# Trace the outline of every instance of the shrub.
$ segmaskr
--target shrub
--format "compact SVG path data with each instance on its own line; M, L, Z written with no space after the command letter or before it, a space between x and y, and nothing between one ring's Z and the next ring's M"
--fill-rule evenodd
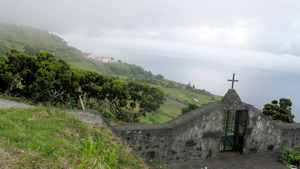
M287 147L281 150L279 160L281 163L287 166L292 165L294 165L298 167L300 166L300 144L292 148L291 147Z
M199 107L197 104L193 103L188 103L190 104L186 107L182 108L182 114L184 114L195 109Z

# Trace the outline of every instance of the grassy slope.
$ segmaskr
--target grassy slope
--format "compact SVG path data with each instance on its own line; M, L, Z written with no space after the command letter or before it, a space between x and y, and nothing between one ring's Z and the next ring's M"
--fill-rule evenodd
M99 73L101 73L95 64L89 61L85 60L71 60L73 61L68 61L68 62L72 68L75 68L81 70L93 71Z
M158 111L158 112L146 114L148 115L145 117L141 117L140 120L141 123L149 123L147 124L156 123L163 123L173 119L180 115L181 115L181 109L175 106L169 102L166 101L160 108Z
M77 69L84 70L94 71L99 73L97 66L93 63L84 59L81 55L81 52L77 49L73 47L68 46L68 45L64 40L57 36L49 33L47 31L43 31L33 28L25 26L20 25L16 25L6 24L0 23L0 55L4 55L5 51L9 51L11 48L15 48L26 53L26 50L23 49L27 45L38 51L43 50L54 53L56 57L65 59L72 67ZM35 54L30 54L33 55Z
M150 168L142 162L140 157L131 154L127 145L123 144L120 140L113 136L107 129L85 124L78 119L70 116L68 114L52 109L47 108L25 109L18 109L12 108L8 109L0 109L0 168L73 168L73 164L79 165L81 162L79 158L79 151L82 140L88 132L90 140L94 138L94 133L96 133L103 138L104 146L104 150L110 153L115 151L116 158L118 159L113 162L110 165L116 168Z
M79 50L73 47L68 46L68 44L61 38L48 32L26 26L20 25L6 24L0 23L0 49L3 49L10 50L11 48L15 48L19 50L23 50L25 46L29 46L37 50L43 50L55 53L56 56L63 59L68 60L82 59L81 54ZM0 50L1 54L6 54L1 50Z

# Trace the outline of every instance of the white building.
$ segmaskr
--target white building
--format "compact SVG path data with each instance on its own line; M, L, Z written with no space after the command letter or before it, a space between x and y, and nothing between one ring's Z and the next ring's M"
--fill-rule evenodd
M88 53L82 52L82 55L87 58L91 59L95 59L96 58L92 53Z
M105 62L109 63L114 62L114 57L102 57L104 56L100 57L97 57L95 56L91 53L82 52L82 54L85 58L92 59L99 61Z
M111 63L109 62L114 62L114 57L100 57L96 59L103 62Z

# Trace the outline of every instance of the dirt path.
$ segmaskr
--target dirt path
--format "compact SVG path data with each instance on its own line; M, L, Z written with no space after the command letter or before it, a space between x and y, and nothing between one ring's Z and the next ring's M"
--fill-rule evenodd
M182 108L186 106L177 101L171 99L167 99L167 101L168 101L179 108L183 109Z
M95 62L98 68L102 73L106 75L111 76L111 74L107 71L102 62L98 61L96 62Z

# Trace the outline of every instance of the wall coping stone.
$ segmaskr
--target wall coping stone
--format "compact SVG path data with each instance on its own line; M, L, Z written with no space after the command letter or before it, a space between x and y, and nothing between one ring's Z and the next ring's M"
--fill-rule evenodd
M279 128L284 130L285 129L300 129L300 124L298 123L286 123L284 124L276 124L280 127Z

